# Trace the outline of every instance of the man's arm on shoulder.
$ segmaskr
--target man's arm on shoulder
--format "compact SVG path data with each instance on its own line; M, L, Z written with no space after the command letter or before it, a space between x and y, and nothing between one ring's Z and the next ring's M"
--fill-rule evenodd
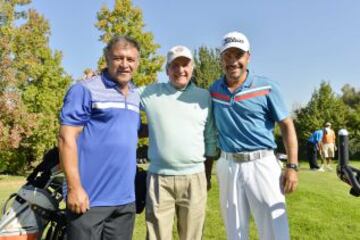
M61 125L60 130L58 141L60 158L60 162L62 166L66 178L68 191L67 194L67 207L72 211L78 214L86 212L89 208L89 201L88 196L82 186L78 166L77 139L79 134L82 132L83 128L82 126L73 126Z
M298 145L296 133L293 121L290 117L288 117L279 122L279 123L286 152L288 156L288 163L294 164L298 164ZM286 168L284 176L283 184L285 193L289 193L294 192L297 186L298 180L297 172L294 169L290 168Z
M140 138L144 138L148 137L148 124L143 122L143 113L145 113L145 109L143 101L144 96L143 94L145 91L147 87L148 86L140 86L142 87L138 87L137 90L140 96L140 105L141 123L140 128L138 132L138 137Z

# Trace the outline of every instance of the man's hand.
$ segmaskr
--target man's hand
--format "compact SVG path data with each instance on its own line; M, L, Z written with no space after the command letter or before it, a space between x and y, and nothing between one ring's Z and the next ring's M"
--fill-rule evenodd
M282 181L282 185L285 193L291 193L295 191L297 187L298 181L298 177L297 173L294 169L288 168L285 171Z
M89 208L90 207L88 195L82 187L78 187L80 188L75 188L71 189L71 188L68 189L67 198L67 208L71 211L77 214L81 214L86 212Z
M211 175L207 176L206 175L207 185L207 191L209 191L210 190L212 186L211 181Z
M78 166L77 139L83 128L82 126L72 126L62 125L60 128L59 136L58 140L60 161L62 168L65 174L68 189L67 198L67 206L69 210L75 213L80 214L86 212L89 208L89 201L88 196L84 189L82 188Z
M214 161L214 157L210 157L206 156L206 159L204 163L205 165L205 172L207 183L207 190L208 192L211 188L211 178L213 162Z
M298 162L298 144L295 130L294 125L292 119L289 117L281 121L279 124L283 140L287 155L288 155L288 163L297 164ZM282 186L284 190L284 193L290 193L296 190L296 189L298 182L298 176L296 170L291 168L287 168L283 176L282 182Z

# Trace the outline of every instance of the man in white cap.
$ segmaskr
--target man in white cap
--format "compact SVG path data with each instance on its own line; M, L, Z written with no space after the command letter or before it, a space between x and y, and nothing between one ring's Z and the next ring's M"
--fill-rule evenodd
M325 168L328 170L332 170L331 165L332 159L334 158L336 147L335 141L336 137L335 133L331 128L331 124L332 123L328 122L326 124L325 122L322 140L322 145L323 157L325 158L326 162Z
M151 240L165 240L172 239L172 233L174 217L176 214L179 238L183 240L202 240L202 233L205 216L205 211L207 196L207 190L210 186L211 164L212 158L217 155L216 146L216 134L211 111L211 97L208 91L195 86L191 81L194 64L192 55L189 49L183 46L175 46L168 51L166 71L169 78L169 83L159 83L140 88L141 104L146 113L149 127L149 146L148 157L150 161L149 172L147 182L146 215L147 237Z
M223 77L213 83L210 90L213 100L214 117L218 131L218 139L221 152L221 156L217 163L217 173L219 184L221 209L227 232L227 239L249 239L249 224L250 214L253 214L258 230L260 239L289 239L289 235L284 193L292 193L296 188L298 180L297 174L298 166L297 152L298 148L296 134L293 123L276 83L264 77L252 75L248 68L250 53L250 43L244 34L237 32L232 32L225 35L222 43L221 54L221 61L224 73ZM288 162L283 173L274 153L276 146L273 133L275 123L279 124L288 157Z

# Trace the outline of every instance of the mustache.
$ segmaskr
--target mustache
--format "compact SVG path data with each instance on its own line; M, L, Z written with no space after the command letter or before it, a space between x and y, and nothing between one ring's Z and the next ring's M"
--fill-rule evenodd
M229 64L224 66L227 68L233 68L238 67L242 69L244 68L244 65L239 63L240 64Z
M119 70L115 72L118 74L130 73L130 71L126 70L127 71L123 70Z

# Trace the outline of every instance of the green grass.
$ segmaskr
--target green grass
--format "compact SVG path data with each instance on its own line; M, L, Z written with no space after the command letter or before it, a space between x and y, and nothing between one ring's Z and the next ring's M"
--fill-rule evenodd
M21 185L25 183L25 178L20 176L16 176L0 175L0 204L1 210L5 201L6 201L10 194L11 194L17 191Z
M291 232L292 239L360 239L357 234L360 232L360 198L356 198L349 194L350 187L338 179L334 170L331 172L315 172L304 170L300 172L300 183L297 191L287 197L287 201ZM359 168L360 162L352 162L351 164ZM307 169L307 164L305 164Z
M307 169L307 164L303 162L299 176L300 180L298 188L296 192L287 196L287 204L291 236L291 239L311 240L312 239L320 240L333 239L360 239L357 234L360 232L360 199L349 195L350 187L338 179L334 170L331 172L312 172ZM213 187L209 193L208 200L204 233L204 239L215 239L217 240L226 239L224 226L220 215L219 204L218 187L215 176L213 176ZM12 177L0 175L0 206L5 201L9 194L17 190L24 182L24 177ZM137 216L133 240L145 239L146 230L145 228L144 213ZM251 235L250 239L258 239L255 226L252 222L250 231ZM353 166L360 167L360 162L351 162ZM174 232L174 239L178 239L175 230Z

